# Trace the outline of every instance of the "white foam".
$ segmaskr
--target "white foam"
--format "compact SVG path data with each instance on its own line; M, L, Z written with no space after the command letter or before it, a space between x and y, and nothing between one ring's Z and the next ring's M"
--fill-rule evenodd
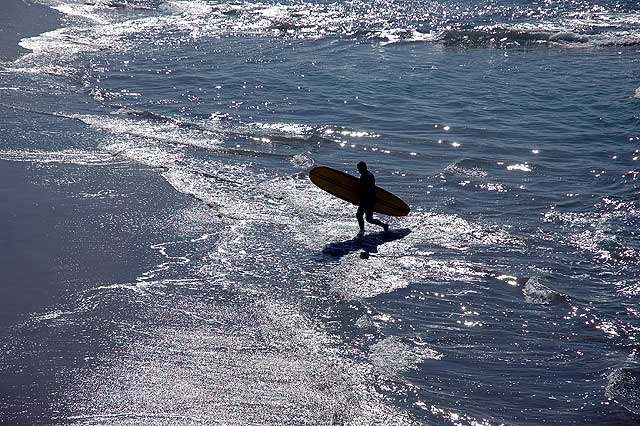
M254 127L264 130L275 131L285 134L299 137L304 135L313 130L313 128L309 126L301 124L295 123L287 123L281 122L269 123L265 123L256 122L248 125Z
M532 170L530 166L530 165L526 164L515 164L507 166L507 170L512 171L517 170L515 171L531 172Z
M92 289L94 290L125 290L132 291L136 293L141 295L145 295L149 294L149 290L154 287L162 287L164 286L161 281L147 281L143 282L119 283L98 286Z
M171 167L184 157L178 152L170 151L160 146L147 143L147 144L137 141L133 138L111 138L100 147L121 159L126 159L150 167L160 167L164 168Z
M264 16L272 19L277 18L281 19L290 15L288 7L283 5L264 5L260 10L259 8L259 13Z
M192 196L203 201L213 207L222 215L237 220L246 220L284 226L295 225L299 222L296 217L292 217L291 212L284 203L271 203L259 196L258 180L254 181L246 177L253 175L249 173L244 173L244 180L240 182L225 182L205 174L197 173L177 167L173 167L163 173L163 177L178 191ZM238 179L242 179L243 173L234 174Z
M228 206L240 203L241 201L218 186L219 182L210 180L203 176L199 175L177 168L172 168L162 175L177 191L187 194L192 195L210 205Z
M150 141L163 142L173 145L179 145L210 149L214 149L220 145L222 141L216 138L214 134L196 129L187 129L178 125L176 122L139 119L130 119L125 117L115 116L105 116L77 114L71 116L97 129L105 130L114 135L129 137L144 138Z
M369 349L369 359L377 370L381 373L392 378L398 378L408 370L417 368L417 365L426 359L441 360L444 356L443 354L426 346L417 347L409 344L397 337L393 336L384 339L372 345Z
M170 12L171 13L185 15L201 16L205 16L211 14L213 10L213 7L205 2L200 0L193 0L189 1L168 1L162 4L162 8Z
M53 64L34 64L30 66L23 66L23 58L18 59L15 63L0 70L0 73L17 73L39 75L43 75L43 74L67 77L75 75L77 71L76 69L69 67L61 66ZM26 88L24 90L26 93L32 89Z
M382 30L377 36L387 40L380 44L385 45L403 42L407 43L412 42L431 42L437 40L438 33L434 32L424 33L411 28L391 28L393 29Z
M423 244L436 245L456 250L465 251L474 246L504 246L521 247L524 243L510 235L506 228L495 225L486 225L470 222L456 215L422 212L418 211L401 218L390 219L391 229L410 229L410 233L402 238L379 245L381 255L400 257L408 256L421 256L428 253L418 247ZM307 200L302 204L302 210L307 209L311 214L309 218L308 230L302 229L300 241L304 242L312 248L322 248L325 244L335 242L346 242L354 237L358 230L355 214L355 209L352 205L337 199L309 184L309 188L298 198ZM368 230L375 233L381 229L369 224ZM309 239L303 236L309 234ZM320 234L323 238L319 239Z
M62 56L75 55L84 52L95 52L103 50L116 51L126 51L136 46L130 39L130 35L142 33L157 33L168 28L181 29L187 31L192 28L192 23L179 17L166 16L162 17L149 17L119 22L108 22L86 26L72 26L61 28L32 37L21 40L19 46L32 51L37 54L52 54ZM23 57L17 62L23 62L29 57Z
M408 256L396 257L390 253L398 251L412 251L410 243L400 240L393 242L386 243L379 247L380 253L372 253L364 256L359 250L342 257L338 266L332 270L331 290L339 294L346 299L358 299L374 297L381 294L388 293L407 287L412 283L438 282L456 280L472 281L481 279L487 275L470 264L463 261L445 261L415 256ZM397 243L396 247L386 247Z
M490 273L471 263L461 260L442 260L434 258L433 253L422 250L423 245L436 245L450 249L464 251L474 246L501 246L517 248L523 246L522 242L510 236L508 232L498 227L471 223L457 216L417 212L396 221L392 228L400 232L404 229L412 231L406 235L390 241L382 235L366 235L360 238L353 238L354 233L341 238L334 236L329 237L330 243L324 247L325 253L339 258L339 263L332 271L331 290L348 299L366 298L399 290L408 286L426 282L439 282L452 280L475 281L483 280ZM351 219L352 229L357 230L355 219Z
M345 211L346 202L331 196L314 185L307 179L279 177L261 183L260 187L262 192L271 198L281 200L282 204L295 216L306 222L310 225L318 222L319 218L324 217L341 218L348 214L348 210Z
M64 317L65 316L71 315L74 313L70 311L53 311L48 313L35 316L34 315L34 320L39 321L50 321L59 319Z
M218 306L205 299L201 310L198 301L191 299L185 302L174 296L170 299L141 297L134 293L132 298L137 304L147 302L137 315L153 315L153 321L141 323L134 321L123 323L137 333L109 363L90 366L71 376L64 386L71 401L75 402L78 394L82 402L73 413L73 419L102 422L164 423L162 419L182 423L179 419L188 419L186 423L223 424L391 424L402 426L413 424L412 415L388 402L373 385L377 373L370 363L345 356L342 349L343 343L298 310L295 305L274 300L266 294L259 295L248 304L242 303ZM189 325L182 320L186 315L190 321ZM91 393L84 392L91 383Z
M631 203L622 203L614 202L604 198L599 210L585 213L566 212L553 209L544 214L544 221L554 223L563 227L565 231L560 237L554 234L553 239L560 239L582 250L591 252L599 259L606 261L611 259L616 249L620 251L620 244L615 233L615 226L616 220L631 220L640 217L640 211L634 208Z
M617 368L612 371L607 378L607 383L605 393L606 397L616 402L631 412L640 415L640 371L636 364L628 367Z
M105 24L110 23L110 21L104 17L100 16L98 12L99 9L95 5L72 3L63 3L56 5L52 6L52 8L66 15L70 16L77 17L87 20L94 22L92 23Z
M371 256L362 260L359 251L347 255L342 258L339 266L334 269L332 274L331 290L349 299L354 298L358 299L373 297L380 294L389 293L408 286L413 273L404 269L397 264L394 259Z
M511 236L506 228L498 225L484 224L471 222L456 215L425 212L413 212L409 216L397 219L393 224L393 228L408 228L413 231L406 237L390 244L385 244L385 248L392 248L396 245L409 243L413 246L424 243L435 244L452 249L464 251L473 246L513 246L518 247L523 246L523 242ZM412 254L412 252L399 252L405 255Z
M637 31L616 31L614 32L608 32L594 36L590 39L590 44L597 47L620 46L635 46L640 44L640 33Z
M540 278L536 277L531 277L524 285L522 290L526 301L533 304L551 304L560 303L566 300L566 296L559 292L548 287L541 283Z
M298 154L294 156L290 160L293 165L294 165L298 168L300 168L304 169L312 167L314 164L314 160L308 156L303 154Z
M594 27L609 28L614 27L623 28L640 24L640 13L617 12L602 10L603 11L576 12L569 14L569 18L564 21L566 25L575 28L589 28Z
M41 163L59 163L85 165L109 165L123 162L109 153L90 152L74 150L52 151L43 151L39 150L31 151L7 150L5 151L0 151L0 159L10 161Z
M446 173L456 174L478 178L486 178L490 175L487 171L479 167L471 167L467 168L455 163L453 164L447 165L443 171Z
M100 37L97 29L95 34L92 28L60 28L55 30L43 33L37 36L22 39L19 43L20 46L37 54L52 53L63 55L72 55L84 52L93 52L98 51L103 48L113 47L113 43L119 43L118 38L106 37Z
M589 39L588 37L583 35L577 34L573 32L558 32L551 35L549 38L550 41L561 42L576 42L583 43L588 41Z

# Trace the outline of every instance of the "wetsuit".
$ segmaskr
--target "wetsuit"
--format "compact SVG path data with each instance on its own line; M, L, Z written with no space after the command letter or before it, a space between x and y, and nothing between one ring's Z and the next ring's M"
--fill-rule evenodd
M380 221L373 218L373 211L376 200L375 191L375 178L373 174L368 171L366 171L360 175L360 203L356 215L361 231L364 231L364 223L363 216L365 216L367 222L380 226L386 229L387 225Z

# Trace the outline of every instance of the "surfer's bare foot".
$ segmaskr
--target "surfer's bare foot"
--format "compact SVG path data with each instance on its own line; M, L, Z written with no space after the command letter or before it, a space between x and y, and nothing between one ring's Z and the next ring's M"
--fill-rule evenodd
M365 232L365 231L366 230L362 229L358 232L357 236L359 237L364 236Z

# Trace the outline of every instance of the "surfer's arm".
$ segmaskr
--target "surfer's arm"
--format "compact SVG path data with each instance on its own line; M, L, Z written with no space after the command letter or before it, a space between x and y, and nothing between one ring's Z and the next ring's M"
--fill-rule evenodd
M361 175L359 179L358 190L358 197L361 204L365 201L366 191L366 180L364 175Z
M367 174L369 175L364 175L360 177L359 194L361 204L368 203L372 202L375 196L375 180L372 174Z

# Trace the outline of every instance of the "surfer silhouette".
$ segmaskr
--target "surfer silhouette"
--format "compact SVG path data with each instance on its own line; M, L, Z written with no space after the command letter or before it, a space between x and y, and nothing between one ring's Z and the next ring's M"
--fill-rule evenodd
M363 235L365 231L363 215L365 217L367 222L380 226L387 232L389 225L373 217L374 206L376 201L375 188L375 178L373 174L368 171L365 161L361 161L357 164L357 168L361 175L359 179L360 183L360 203L356 215L360 228L359 235Z

